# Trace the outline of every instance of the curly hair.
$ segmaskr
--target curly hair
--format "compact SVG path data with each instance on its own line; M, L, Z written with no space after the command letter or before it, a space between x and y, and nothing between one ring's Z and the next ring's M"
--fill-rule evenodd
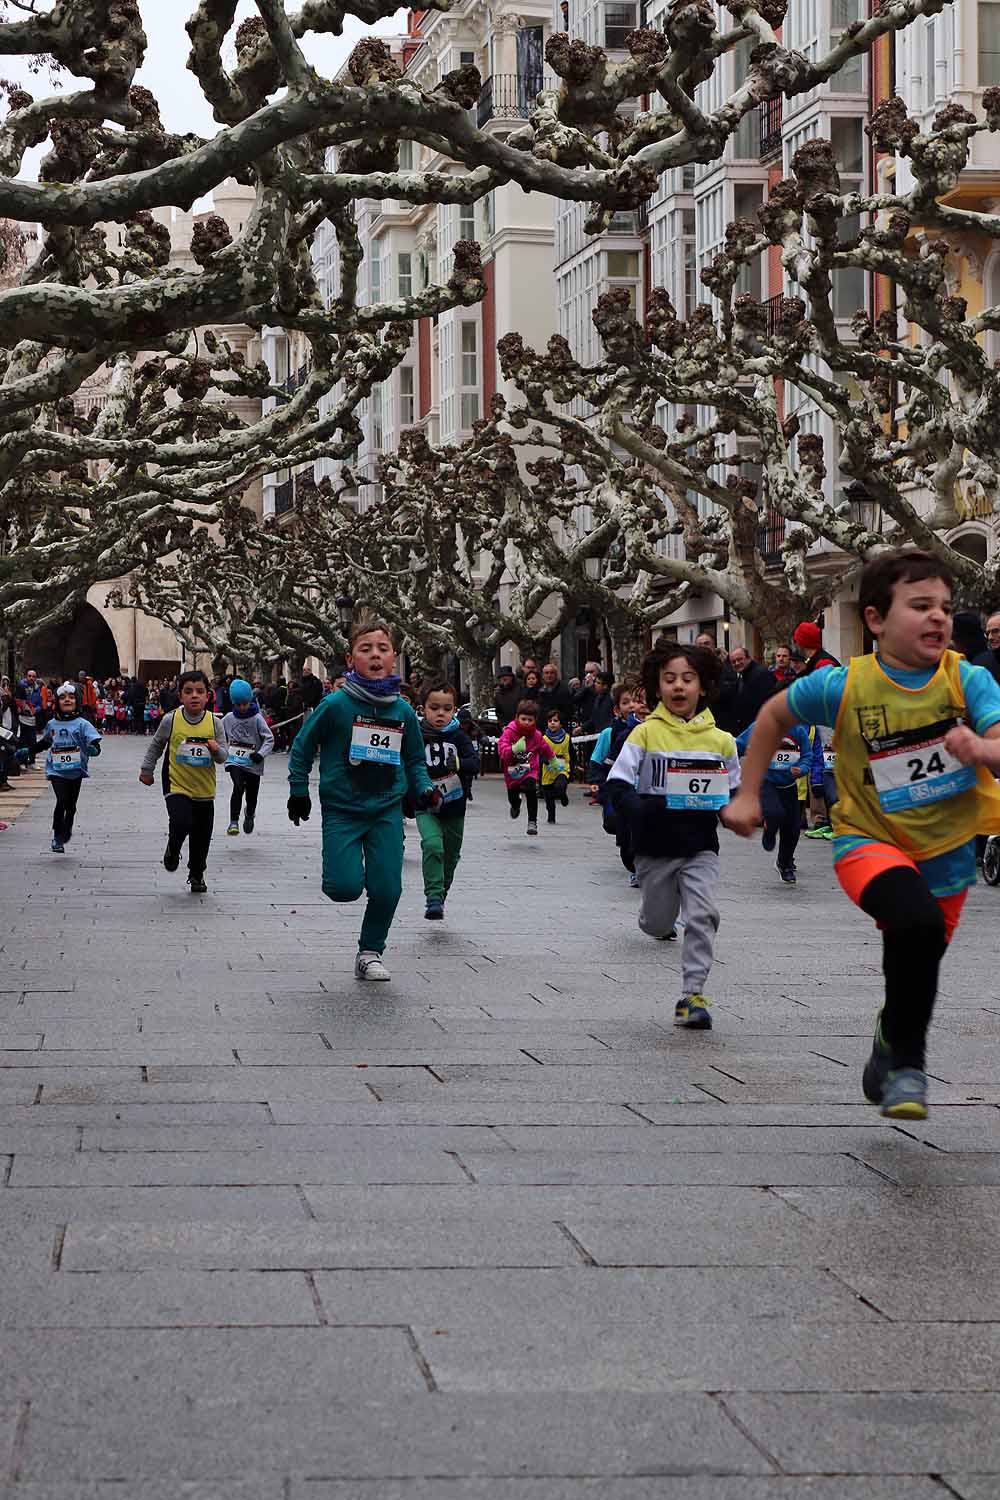
M661 701L660 686L660 673L668 662L677 658L683 658L698 675L701 688L699 700L699 710L717 695L722 675L722 665L715 653L703 647L685 643L668 642L653 649L644 658L641 669L641 680L646 696L647 704L653 707Z

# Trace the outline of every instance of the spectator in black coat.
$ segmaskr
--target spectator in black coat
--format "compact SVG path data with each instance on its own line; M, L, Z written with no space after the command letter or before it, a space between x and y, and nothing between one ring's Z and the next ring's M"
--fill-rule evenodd
M494 700L494 708L500 730L504 728L516 717L517 705L523 695L521 687L518 683L512 668L504 665L500 670L498 683Z
M564 726L568 726L572 723L573 701L568 686L561 681L558 669L554 663L548 662L542 669L542 684L537 696L539 708L538 723L543 726L547 723L548 716L553 709L559 711Z
M988 643L988 649L975 657L973 665L985 667L994 677L996 681L1000 684L1000 611L989 616L986 626L986 635Z
M305 709L310 712L317 707L323 695L323 682L306 666L302 674L300 688Z
M755 721L764 703L777 691L778 685L772 673L754 660L743 646L737 646L730 652L730 662L735 674L735 687L731 702L721 709L730 722L723 722L717 711L713 710L717 724L735 735L740 734Z
M612 694L613 681L612 674L600 670L596 675L589 716L584 722L583 726L585 733L599 733L611 725L614 717L614 706Z

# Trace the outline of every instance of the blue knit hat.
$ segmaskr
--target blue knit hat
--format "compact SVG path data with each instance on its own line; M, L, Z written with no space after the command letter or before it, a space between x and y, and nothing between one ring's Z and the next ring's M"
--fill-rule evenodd
M253 690L249 682L240 678L235 678L230 685L229 692L230 700L234 705L243 706L249 704L253 697Z

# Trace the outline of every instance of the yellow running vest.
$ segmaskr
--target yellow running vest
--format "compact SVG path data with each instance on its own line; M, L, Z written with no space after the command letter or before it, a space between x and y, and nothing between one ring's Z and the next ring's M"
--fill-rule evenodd
M851 659L835 730L837 801L831 810L834 835L861 837L891 844L917 860L928 859L962 845L978 833L1000 833L1000 786L984 767L963 767L943 749L946 731L967 716L960 674L960 655L948 649L931 681L921 689L907 689L892 681L873 654Z
M211 753L204 742L214 737L215 728L213 714L207 710L197 724L191 724L185 719L182 708L178 707L173 714L168 752L169 760L169 792L182 794L196 800L213 800L216 792L216 769Z

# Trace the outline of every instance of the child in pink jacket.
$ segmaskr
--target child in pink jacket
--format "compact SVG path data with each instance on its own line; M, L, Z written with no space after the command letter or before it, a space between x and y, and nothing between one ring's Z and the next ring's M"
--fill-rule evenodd
M522 792L527 806L527 835L537 836L538 789L541 760L550 761L554 753L537 728L537 703L527 698L518 704L516 716L503 732L498 745L499 758L503 768L510 806L510 817L516 820L520 813Z

